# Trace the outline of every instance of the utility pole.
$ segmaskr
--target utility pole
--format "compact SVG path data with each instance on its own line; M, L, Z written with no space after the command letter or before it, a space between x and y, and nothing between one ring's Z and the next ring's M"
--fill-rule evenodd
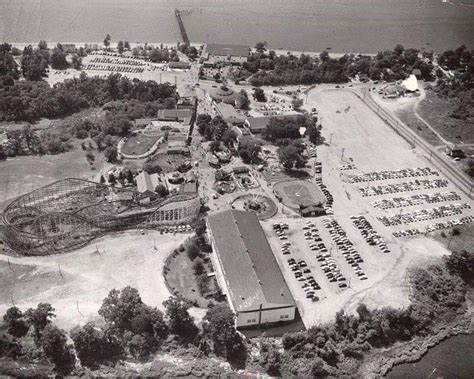
M343 160L345 148L342 148L341 159L341 163Z

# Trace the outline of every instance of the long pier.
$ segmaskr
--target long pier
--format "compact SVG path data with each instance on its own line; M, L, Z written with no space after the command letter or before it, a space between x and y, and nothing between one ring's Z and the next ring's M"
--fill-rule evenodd
M189 39L183 22L181 17L181 13L180 10L176 9L175 10L175 14L179 27L182 38L184 43L188 45L190 44L190 40Z

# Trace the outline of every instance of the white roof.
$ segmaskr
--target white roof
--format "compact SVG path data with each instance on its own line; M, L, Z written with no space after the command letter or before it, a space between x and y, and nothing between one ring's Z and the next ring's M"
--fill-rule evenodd
M419 90L419 88L416 76L412 74L413 75L411 75L401 83L401 86L405 87L406 90L409 91L413 92Z

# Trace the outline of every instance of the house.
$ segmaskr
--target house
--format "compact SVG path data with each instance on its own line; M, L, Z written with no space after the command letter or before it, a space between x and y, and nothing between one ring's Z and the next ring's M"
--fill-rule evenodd
M300 215L303 217L314 217L321 216L326 214L326 212L321 203L317 203L319 204L301 204L299 208Z
M197 96L195 91L190 85L186 85L181 87L178 90L178 97L179 95L178 105L185 105L194 106L194 103Z
M271 324L283 321L294 321L296 312L296 305L263 230L255 213L235 210L227 210L209 216L207 220L209 239L213 252L211 256L216 272L216 278L226 296L230 306L236 315L236 328L255 327L264 324Z
M144 128L151 124L156 119L150 118L140 118L134 120L134 124L135 128Z
M141 204L145 204L149 203L160 196L155 192L157 185L163 185L167 188L166 181L158 174L149 174L143 170L136 178L137 190L141 195L139 200Z
M202 52L201 57L201 61L204 67L214 67L216 64L221 63L233 65L241 65L246 62L250 53L250 46L240 45L216 44L206 44Z
M167 150L167 154L170 155L175 155L190 156L191 154L189 148L186 144L186 141L182 140L175 140L171 141L171 139L168 143Z
M191 68L191 64L189 62L185 62L181 61L175 62L172 61L168 63L168 67L171 69L189 69Z
M240 114L236 110L233 105L222 102L221 103L217 103L214 107L216 114L222 117L226 123L233 125L237 125L241 126L245 123L245 118Z
M411 93L419 91L419 88L416 76L412 74L408 78L401 82L400 86L404 89L405 89L406 92Z
M447 155L453 158L464 158L465 156L465 154L463 150L456 145L454 144L449 144L448 146L447 144L445 151Z
M271 118L294 119L299 117L303 117L299 114L293 115L283 115L271 116L257 117L253 117L247 118L244 124L254 134L259 134L265 131L270 122Z
M193 114L193 109L184 108L182 109L160 109L157 114L158 120L163 121L173 121L182 122L189 125L191 123Z

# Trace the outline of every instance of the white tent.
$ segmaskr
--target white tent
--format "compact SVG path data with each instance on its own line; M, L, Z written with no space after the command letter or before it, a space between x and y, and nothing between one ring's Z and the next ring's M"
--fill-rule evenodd
M406 90L410 92L414 92L419 90L419 88L416 76L412 74L405 80L401 83L401 86L405 88Z

